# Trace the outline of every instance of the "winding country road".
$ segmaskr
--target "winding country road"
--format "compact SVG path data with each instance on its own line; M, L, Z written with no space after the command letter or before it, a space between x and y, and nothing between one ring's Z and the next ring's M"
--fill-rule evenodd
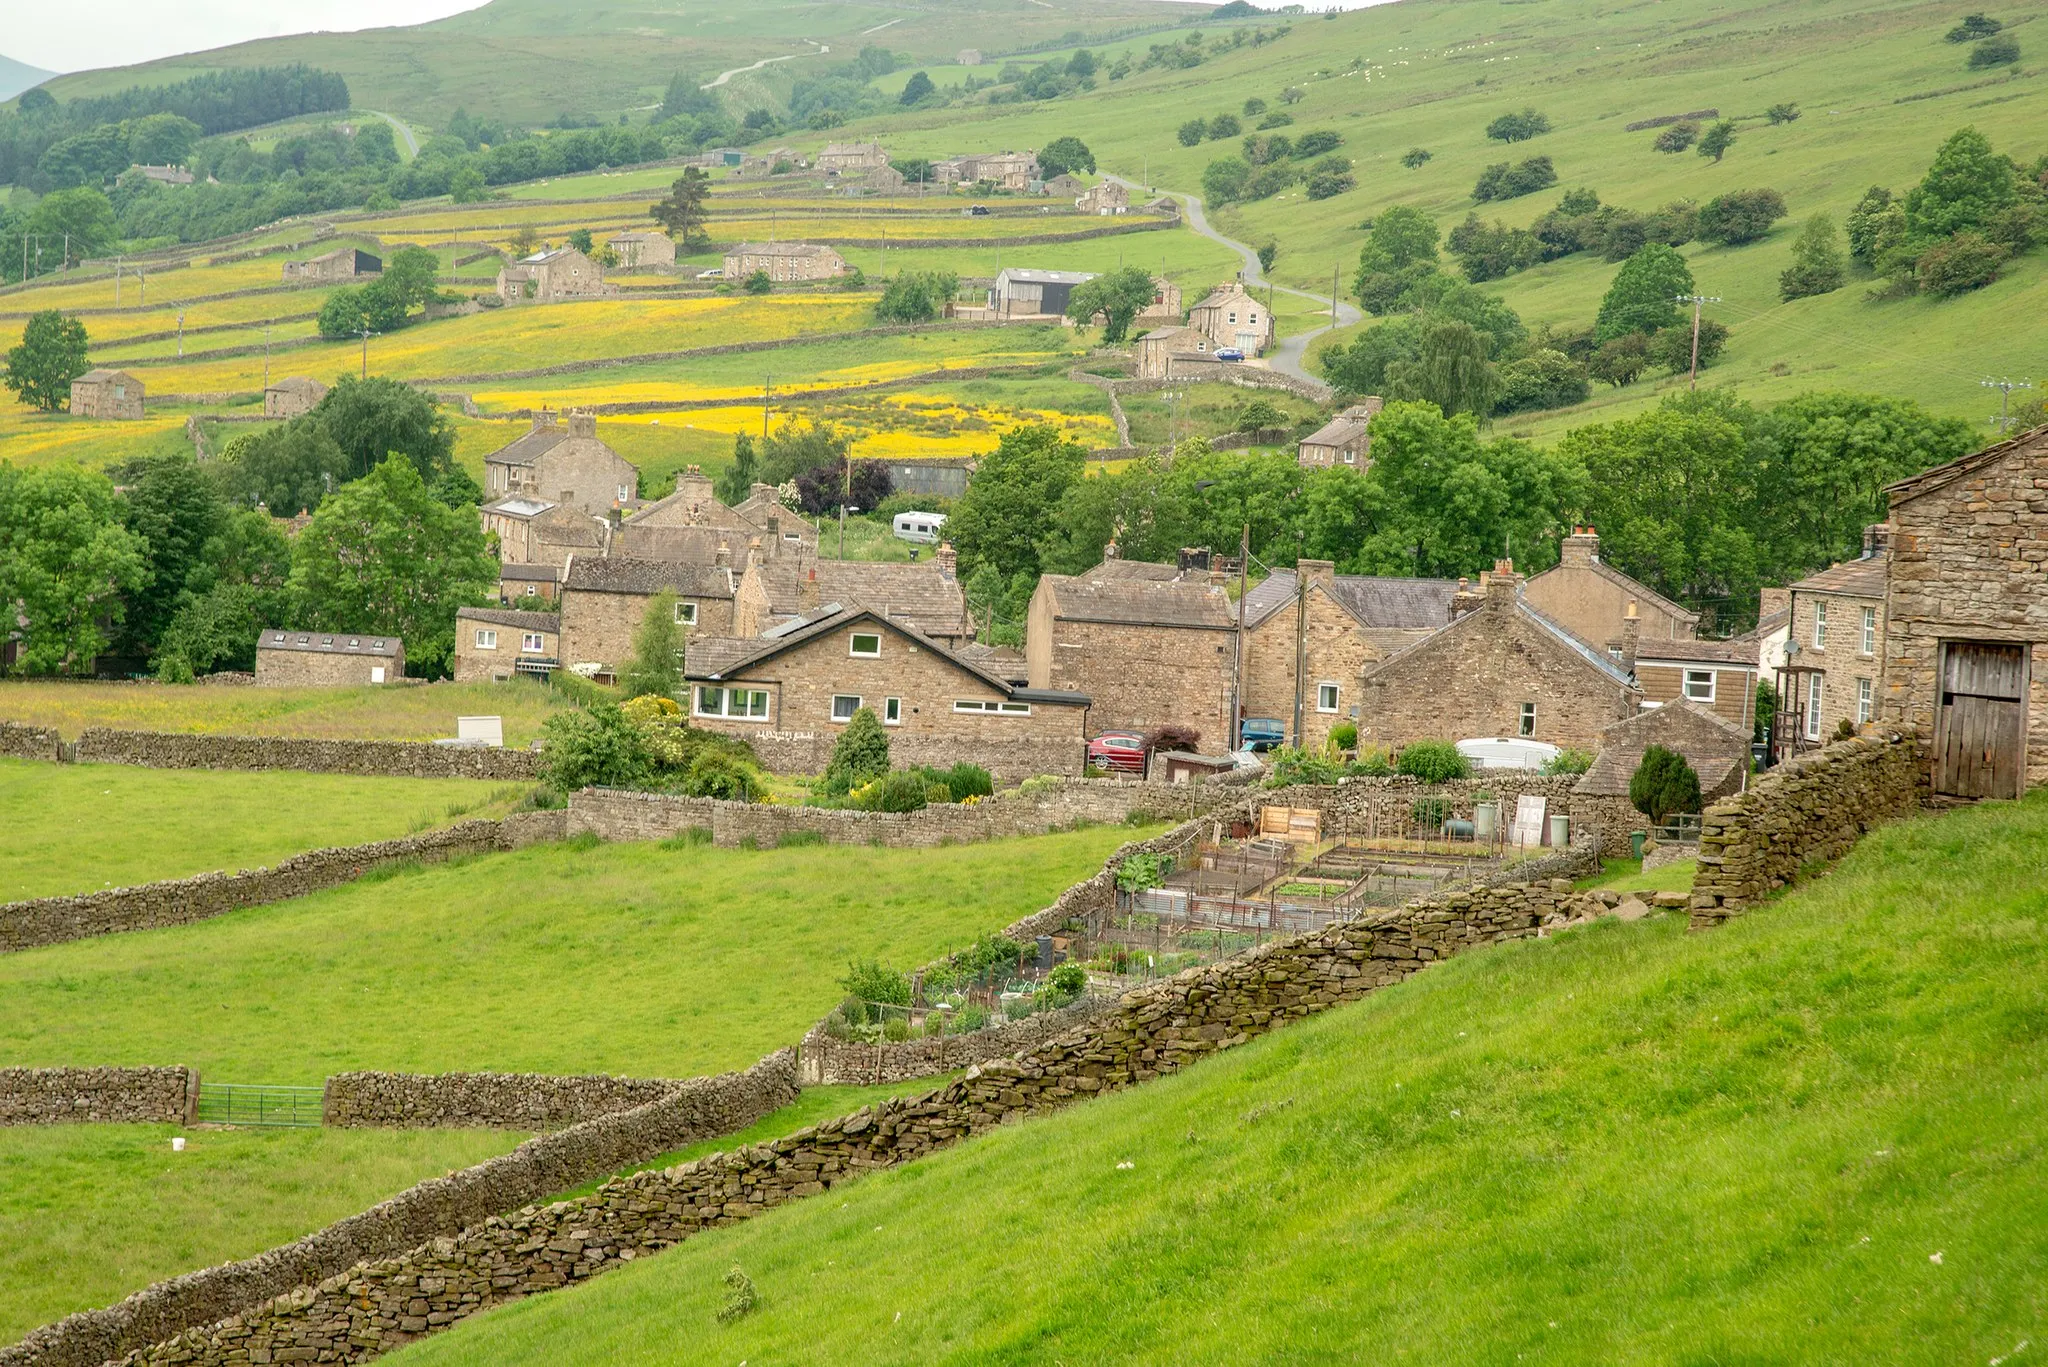
M413 130L404 122L386 113L370 110L362 111L388 123L405 142L409 157L418 156L419 144Z
M1327 307L1332 302L1328 296L1273 283L1265 279L1256 249L1220 233L1208 223L1199 196L1171 191L1160 191L1181 204L1188 225L1195 232L1233 250L1243 261L1238 276L1249 286L1265 285L1278 292L1315 301ZM1274 370L1319 384L1323 382L1305 369L1304 362L1308 345L1315 338L1337 326L1350 326L1363 320L1363 314L1358 308L1340 299L1336 302L1337 321L1281 340L1266 359ZM1135 194L1146 193L1145 187L1110 173L1106 178L1123 185Z

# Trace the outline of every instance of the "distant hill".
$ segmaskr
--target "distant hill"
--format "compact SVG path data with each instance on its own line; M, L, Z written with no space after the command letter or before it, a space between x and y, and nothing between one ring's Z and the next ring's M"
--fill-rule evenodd
M53 77L56 73L32 66L0 54L0 100L10 99L23 91L34 87Z

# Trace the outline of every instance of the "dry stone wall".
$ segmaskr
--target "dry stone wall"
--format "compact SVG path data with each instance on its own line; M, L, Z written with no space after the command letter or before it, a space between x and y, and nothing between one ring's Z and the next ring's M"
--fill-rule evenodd
M111 1123L190 1123L195 1114L199 1077L195 1071L182 1067L103 1067L95 1068L0 1068L0 1126L34 1124Z
M64 744L59 733L51 729L4 722L0 722L0 756L14 758L56 761L63 757Z
M539 775L539 755L534 751L502 748L442 746L427 742L319 739L298 737L236 736L135 731L95 727L84 729L72 753L77 762L105 762L160 768L200 768L245 770L288 769L310 772L533 782Z
M1385 778L1347 777L1335 785L1303 785L1268 794L1269 800L1299 807L1314 807L1325 812L1326 834L1332 822L1347 822L1358 830L1377 820L1386 830L1410 820L1413 803L1424 798L1444 798L1453 817L1470 820L1480 792L1490 792L1500 805L1502 825L1511 824L1519 798L1527 794L1547 797L1549 813L1565 813L1570 819L1571 840L1575 846L1598 838L1601 853L1612 858L1629 852L1629 831L1644 829L1648 821L1624 798L1575 793L1576 775L1548 776L1525 771L1487 771L1483 776L1432 785L1404 775Z
M142 1349L241 1313L261 1315L267 1305L309 1298L301 1289L374 1259L388 1259L406 1249L446 1242L463 1230L486 1227L491 1218L694 1142L732 1132L797 1099L795 1051L786 1048L744 1072L690 1080L654 1102L530 1140L499 1158L417 1185L369 1210L261 1255L157 1283L108 1308L73 1315L0 1350L0 1367L90 1367L127 1356L142 1361ZM315 1357L253 1343L237 1332L217 1361L243 1363L314 1361Z
M1911 738L1858 737L1788 760L1757 780L1747 792L1711 805L1703 815L1696 877L1690 904L1692 929L1710 928L1750 908L1772 892L1794 883L1810 865L1841 858L1870 828L1917 812L1927 801L1927 768L1919 745Z
M326 1081L323 1099L323 1123L334 1127L555 1129L646 1105L687 1084L673 1079L639 1079L600 1075L566 1076L482 1072L428 1075L361 1071L331 1075Z
M980 1065L962 1079L919 1098L891 1100L778 1140L608 1182L594 1194L490 1218L456 1235L422 1243L400 1255L371 1258L242 1313L127 1355L124 1364L363 1363L496 1304L563 1287L671 1246L702 1230L734 1223L873 1171L905 1163L1000 1125L1159 1076L1302 1017L1354 1000L1467 948L1536 934L1575 904L1568 881L1467 891L1337 925L1147 987L1120 1000L1110 1012L1016 1057ZM55 1360L11 1356L0 1350L0 1367Z
M1036 1046L1114 1008L1113 998L1084 998L1067 1007L965 1034L872 1044L834 1038L822 1023L807 1033L799 1049L802 1085L880 1085L933 1076L1013 1055Z

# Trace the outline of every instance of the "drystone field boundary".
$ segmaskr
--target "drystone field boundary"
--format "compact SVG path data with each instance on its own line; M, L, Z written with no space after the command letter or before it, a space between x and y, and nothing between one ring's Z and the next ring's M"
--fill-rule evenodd
M199 1077L194 1069L169 1067L0 1068L0 1126L93 1123L152 1123L189 1124L195 1120Z
M157 768L195 768L245 770L279 769L358 775L472 779L506 782L534 781L539 775L539 755L535 751L492 747L444 746L428 742L162 732L89 727L68 744L54 729L0 721L0 755L57 762L112 763Z

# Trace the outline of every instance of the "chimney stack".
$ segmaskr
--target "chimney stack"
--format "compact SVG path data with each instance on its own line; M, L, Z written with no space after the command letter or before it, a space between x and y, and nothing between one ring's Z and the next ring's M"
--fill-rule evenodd
M537 433L555 430L556 426L554 416L547 408L542 408L533 415L531 431Z
M1485 602L1483 574L1480 590L1475 590L1469 578L1461 576L1451 602L1451 617L1455 620L1475 610Z
M729 544L726 539L722 538L718 542L714 558L714 566L719 567L731 567L731 553Z
M957 552L950 542L942 541L934 552L934 560L945 578L952 579L957 576Z
M1494 570L1483 581L1484 594L1488 607L1509 608L1516 599L1521 580L1515 572L1511 559L1496 560Z
M1117 560L1119 556L1116 543L1113 539L1105 545L1103 552L1103 558L1105 562Z
M1781 611L1790 611L1790 587L1765 587L1761 589L1760 617L1767 617Z
M1867 525L1863 534L1863 558L1867 559L1889 552L1891 528L1888 521Z
M1640 619L1636 610L1636 604L1631 602L1624 620L1621 639L1621 657L1619 664L1623 672L1634 675L1639 647Z
M819 607L820 593L815 567L811 567L800 582L799 607L801 612L808 613Z
M1571 534L1563 539L1560 548L1560 566L1570 568L1588 568L1598 562L1599 539L1594 528L1575 526Z
M568 416L568 431L572 438L595 438L595 415L585 412L574 412Z
M1304 575L1309 583L1328 587L1333 583L1335 570L1334 561L1303 559L1298 561L1298 572Z

